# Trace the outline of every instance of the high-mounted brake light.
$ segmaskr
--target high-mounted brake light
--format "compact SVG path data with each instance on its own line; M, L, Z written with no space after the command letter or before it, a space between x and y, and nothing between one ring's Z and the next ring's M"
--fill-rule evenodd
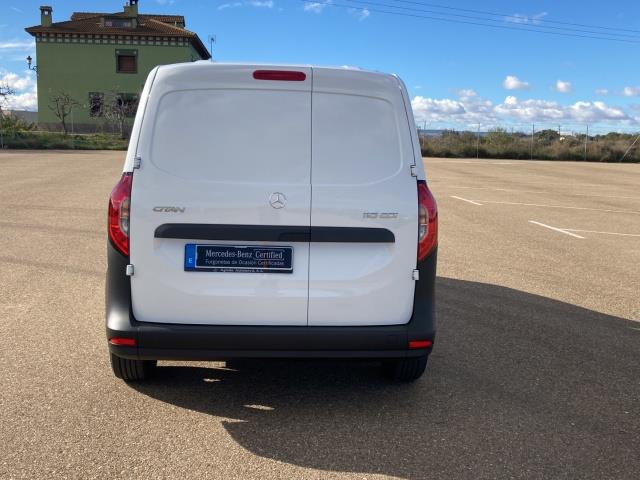
M438 227L437 208L436 201L428 188L425 181L420 180L417 185L418 191L419 215L419 227L418 250L417 258L419 262L423 261L433 250L437 244L437 231Z
M257 70L253 72L253 78L257 80L287 81L304 81L306 78L306 73L299 71L271 70Z
M111 192L108 211L108 231L109 237L114 247L125 256L129 256L129 232L130 204L132 180L132 172L125 172L118 183Z

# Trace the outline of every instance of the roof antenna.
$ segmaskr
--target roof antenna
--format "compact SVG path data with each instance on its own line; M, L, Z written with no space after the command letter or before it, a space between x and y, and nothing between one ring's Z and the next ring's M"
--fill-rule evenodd
M209 34L208 37L208 41L210 44L210 55L211 53L210 61L213 62L213 46L216 42L216 35Z

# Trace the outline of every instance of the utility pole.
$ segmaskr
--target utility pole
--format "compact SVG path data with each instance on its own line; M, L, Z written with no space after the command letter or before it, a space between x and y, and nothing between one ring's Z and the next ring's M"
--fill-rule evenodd
M587 149L589 134L589 126L587 123L586 130L585 140L584 149L584 161L588 160L587 159Z
M561 136L561 125L559 125L558 128L558 135Z
M532 161L533 157L534 140L535 128L535 124L532 124L532 130L530 148L530 158Z
M476 147L477 154L477 158L479 158L479 152L480 134L480 129L481 125L479 122L477 132L477 143Z

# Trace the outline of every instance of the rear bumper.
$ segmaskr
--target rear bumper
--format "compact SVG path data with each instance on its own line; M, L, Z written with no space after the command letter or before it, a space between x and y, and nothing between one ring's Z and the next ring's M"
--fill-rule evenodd
M128 260L118 252L108 243L108 265L106 281L106 322L107 338L132 338L136 340L136 347L109 345L110 352L121 357L135 359L180 360L222 360L232 358L403 358L428 354L432 348L409 350L408 345L411 340L435 340L435 308L434 293L437 251L435 251L419 265L420 280L416 282L413 312L410 322L404 325L353 327L309 327L189 325L140 322L135 319L132 312L130 278L124 274Z

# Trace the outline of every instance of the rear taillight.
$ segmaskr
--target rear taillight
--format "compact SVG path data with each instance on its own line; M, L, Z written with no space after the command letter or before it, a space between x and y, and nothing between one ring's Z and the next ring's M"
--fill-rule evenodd
M437 206L434 198L428 188L425 181L418 181L417 185L418 191L419 217L419 227L418 250L417 258L419 262L423 261L433 250L437 244L437 230L438 226L437 211Z
M118 183L114 188L111 193L109 201L108 217L108 228L109 238L116 249L125 256L129 256L129 233L130 203L132 180L132 172L125 172Z

